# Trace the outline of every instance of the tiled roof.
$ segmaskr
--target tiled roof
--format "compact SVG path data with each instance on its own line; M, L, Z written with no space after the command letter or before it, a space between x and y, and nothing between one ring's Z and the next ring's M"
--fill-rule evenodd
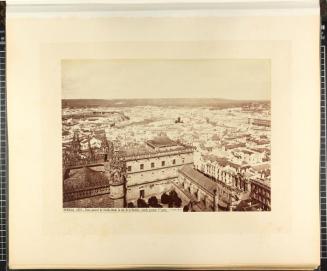
M213 155L203 155L204 160L208 160L212 162L216 161L221 167L224 167L228 165L233 168L237 169L241 167L241 165L234 163L230 161L226 158L224 157L220 157Z
M177 146L178 144L174 141L169 138L170 137L164 136L159 136L151 140L147 141L148 144L155 147L162 147Z
M227 150L232 149L239 148L240 147L244 147L247 145L244 143L233 143L235 144L231 144L225 145L225 147Z
M195 183L208 192L212 194L214 194L214 190L217 189L217 183L216 183L212 180L203 174L198 171L194 169L192 165L185 165L179 170L181 174L182 174L190 179Z
M252 150L256 152L262 153L265 152L269 152L271 151L267 148L249 148Z
M262 171L269 169L270 169L270 163L263 163L265 164L261 164L252 166L253 169L259 172Z
M241 167L241 165L234 163L230 161L227 162L227 163L229 166L234 168L237 169Z
M127 146L125 146L120 148L120 152L121 152L123 156L127 157L136 156L147 156L156 155L162 153L174 152L174 151L178 152L179 151L188 151L193 150L193 148L189 146L183 145L182 144L174 146L174 148L170 150L165 148L157 150L147 145L135 144L131 144Z
M213 155L203 155L203 158L206 160L210 160L212 162L216 161L218 163L222 166L225 167L223 166L227 165L228 160L226 160L228 159L224 157L220 157Z
M244 148L239 150L237 150L246 154L249 154L250 155L254 153L254 152L248 149Z
M104 135L105 137L106 134L104 129L100 129L102 130L98 130L94 131L94 134L99 135Z
M73 192L89 189L107 186L109 185L109 181L105 175L101 172L93 170L89 168L85 167L74 171L69 178L65 179L63 184L64 188L64 193Z

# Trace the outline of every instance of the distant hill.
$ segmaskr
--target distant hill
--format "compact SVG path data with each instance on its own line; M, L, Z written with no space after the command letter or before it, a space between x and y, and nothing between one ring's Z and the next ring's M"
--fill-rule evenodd
M160 98L162 99L113 99L109 100L101 99L62 99L62 107L113 107L123 107L146 106L168 106L177 107L181 106L190 107L215 107L220 108L237 107L254 103L258 103L262 104L265 103L269 104L269 101L249 101L221 99L203 98L177 98L172 99L168 98L166 99Z

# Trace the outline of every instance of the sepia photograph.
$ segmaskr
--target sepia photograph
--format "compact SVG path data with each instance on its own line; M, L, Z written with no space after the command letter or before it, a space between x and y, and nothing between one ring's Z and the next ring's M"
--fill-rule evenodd
M269 59L68 59L61 62L62 111L62 170L63 208L117 208L138 209L175 210L183 212L271 211L271 64Z
M28 270L37 269L133 269L300 270L316 270L321 257L320 241L321 235L319 189L321 142L321 89L319 53L321 33L319 8L315 4L269 3L264 5L253 3L208 4L174 3L165 5L163 0L155 4L121 4L44 5L36 4L32 13L18 6L19 13L8 17L6 42L7 58L6 85L8 140L8 232L8 266L12 269Z

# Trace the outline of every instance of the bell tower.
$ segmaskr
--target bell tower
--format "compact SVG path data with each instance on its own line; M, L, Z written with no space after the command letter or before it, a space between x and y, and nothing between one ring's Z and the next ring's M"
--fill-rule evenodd
M114 204L113 208L122 208L126 207L126 166L123 157L119 156L117 152L114 152L113 145L110 141L109 148L106 161L104 163L105 174L109 180L110 190L109 197L113 200Z

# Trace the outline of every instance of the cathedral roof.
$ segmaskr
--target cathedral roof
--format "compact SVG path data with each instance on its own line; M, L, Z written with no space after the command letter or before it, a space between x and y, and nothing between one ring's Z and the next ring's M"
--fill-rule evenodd
M63 185L64 193L74 192L89 189L93 189L101 187L108 186L109 185L109 181L108 179L103 172L98 172L100 171L90 169L90 168L85 167L80 169L74 170L72 170L70 177L64 180Z

